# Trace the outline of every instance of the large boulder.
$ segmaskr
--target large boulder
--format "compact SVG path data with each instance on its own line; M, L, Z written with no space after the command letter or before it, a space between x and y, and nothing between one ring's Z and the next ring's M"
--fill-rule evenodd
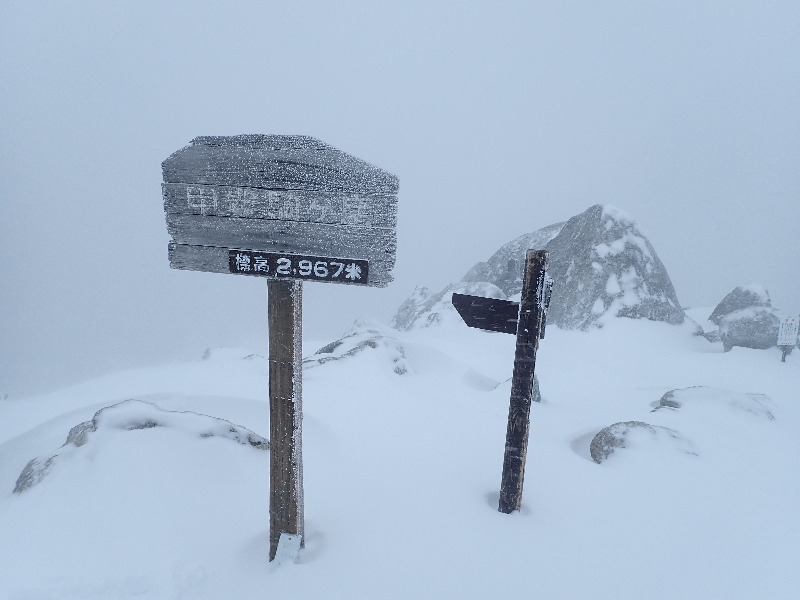
M432 293L426 288L418 287L408 299L402 303L391 324L395 329L408 330L424 328L449 323L464 324L452 303L452 293L457 293L506 300L506 294L497 286L487 282L463 282L452 284L437 294Z
M487 262L476 265L465 276L464 281L474 281L479 277L498 286L509 296L520 293L525 253L527 249L546 249L550 251L549 275L555 280L547 322L568 329L586 329L593 325L601 325L601 318L608 316L643 318L675 324L683 323L684 314L667 271L649 241L640 231L631 217L620 210L608 205L595 205L564 223L555 224L514 240L497 251Z
M723 344L724 351L729 351L735 346L757 349L768 349L777 345L777 339L781 321L780 313L773 308L761 306L755 306L732 312L720 318L719 326L720 338Z
M512 296L521 292L525 258L527 249L543 249L561 230L566 223L560 222L521 236L504 245L498 250L485 262L481 262L473 266L461 280L465 282L489 282L501 289L508 296Z
M549 275L554 279L554 285L546 323L568 329L587 329L592 326L601 326L606 317L644 318L678 325L684 321L684 314L667 271L647 238L641 233L632 219L622 211L611 206L595 205L564 223L558 223L519 237L503 246L486 261L474 265L463 278L461 284L451 285L438 295L419 287L401 306L391 325L402 330L441 323L451 316L457 317L451 303L452 292L503 299L521 294L525 255L528 249L546 249L550 251Z
M557 236L546 245L551 255L549 274L555 281L547 322L569 329L584 329L599 324L602 316L615 316L666 322L672 324L682 324L684 315L668 273L651 244L628 215L610 206L596 205L569 220Z
M715 307L708 320L719 326L723 317L733 312L753 307L771 307L770 297L767 291L763 286L756 284L738 286L723 298L723 300Z

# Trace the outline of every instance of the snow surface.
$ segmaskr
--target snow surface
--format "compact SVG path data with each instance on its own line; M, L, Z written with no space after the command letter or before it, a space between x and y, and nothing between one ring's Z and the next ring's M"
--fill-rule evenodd
M154 598L447 598L792 599L800 597L800 356L796 351L781 364L779 351L735 348L730 353L694 334L693 326L614 318L587 333L548 327L536 363L544 401L533 406L522 512L504 516L497 509L514 347L513 336L474 330L445 319L440 326L389 333L398 345L380 344L304 371L304 450L306 541L296 563L268 565L268 452L220 438L189 435L181 427L109 428L75 451L62 451L57 465L39 483L20 493L11 492L22 469L33 457L50 455L63 444L72 426L91 419L98 410L131 398L147 402L165 411L189 411L227 420L262 435L268 434L267 361L246 350L212 351L203 360L123 372L35 398L0 400L0 596L3 600ZM693 450L665 439L637 436L598 465L591 460L588 447L594 435L609 424L639 421L676 431ZM394 370L399 344L410 368L401 375ZM305 356L331 341L306 339Z

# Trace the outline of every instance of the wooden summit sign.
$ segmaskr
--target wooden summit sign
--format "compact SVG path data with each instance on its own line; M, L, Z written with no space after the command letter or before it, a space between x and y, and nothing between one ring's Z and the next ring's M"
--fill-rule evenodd
M396 216L398 181L395 176L313 138L304 136L244 135L228 137L199 137L163 161L163 196L168 230L172 238L169 248L170 267L180 269L357 284L385 287L391 280L396 248ZM357 278L352 263L362 270ZM237 263L235 251L244 251Z
M199 137L164 161L162 190L167 227L172 239L167 250L171 268L264 277L268 283L270 437L270 560L274 559L282 538L282 554L291 543L303 544L304 527L302 465L302 281L311 281L384 287L391 281L396 249L396 217L398 182L395 176L313 138L304 136L245 135L226 137Z

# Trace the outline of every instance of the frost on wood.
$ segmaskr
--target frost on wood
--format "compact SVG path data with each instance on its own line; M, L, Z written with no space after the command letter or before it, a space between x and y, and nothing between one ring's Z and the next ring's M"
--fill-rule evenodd
M269 370L270 436L272 444L270 459L270 496L269 503L270 525L270 560L274 559L281 533L293 533L303 537L304 518L303 513L302 424L302 282L294 280L268 280Z
M395 176L313 138L301 136L244 135L225 137L198 137L188 146L174 153L162 163L163 181L162 192L168 232L172 238L168 248L171 268L229 273L227 251L238 250L368 261L370 274L367 285L383 287L391 281L395 259L398 181ZM347 278L323 279L319 281L347 283Z
M71 428L64 443L58 452L46 459L38 457L29 461L18 478L13 493L20 493L40 482L59 461L66 460L77 449L91 443L93 436L99 431L133 431L160 427L178 430L200 438L216 437L230 440L239 444L262 450L269 450L269 441L250 430L222 419L187 411L181 412L164 410L153 404L139 400L131 399L102 409L96 412L92 419L81 423Z

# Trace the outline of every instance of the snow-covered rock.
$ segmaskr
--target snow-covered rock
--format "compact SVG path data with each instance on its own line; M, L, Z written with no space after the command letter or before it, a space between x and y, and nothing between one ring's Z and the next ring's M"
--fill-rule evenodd
M728 313L719 320L719 332L723 347L726 352L736 346L757 349L768 349L777 345L777 339L781 321L780 312L770 307L760 306L755 306Z
M674 389L667 392L657 401L653 403L653 412L664 411L676 411L696 418L706 416L713 420L717 420L725 412L733 412L739 414L747 414L768 420L775 420L772 401L766 394L734 392L722 389L704 386L694 386L688 388Z
M134 399L130 399L98 410L91 420L80 423L71 428L65 442L57 452L48 458L38 457L30 460L23 469L16 482L14 493L20 493L42 481L56 464L73 456L76 450L91 443L97 432L122 432L162 427L175 429L199 438L218 437L263 450L269 450L269 441L248 429L234 424L227 420L191 412L180 412L164 410L151 403Z
M555 280L547 321L566 329L586 329L593 325L602 326L603 318L614 317L643 318L675 324L683 323L684 315L667 272L649 241L639 230L633 220L622 211L611 206L595 205L564 223L558 223L519 237L503 246L486 261L473 266L459 284L451 285L439 294L432 294L425 288L419 288L401 305L392 325L402 330L438 324L457 314L451 304L452 292L503 299L521 294L525 254L528 249L546 249L551 252L548 273Z
M595 205L569 220L560 231L545 247L551 252L548 272L555 281L547 321L566 329L585 329L594 325L602 325L602 318L610 317L643 318L675 324L683 323L684 315L669 276L653 247L629 216L614 207Z
M417 288L409 299L403 302L392 322L394 327L401 330L408 330L428 327L448 323L459 323L463 325L463 321L452 304L452 294L456 293L505 300L507 295L498 287L488 282L462 282L449 286L437 294L430 294L426 288Z
M771 307L771 303L769 295L766 289L762 286L758 284L750 284L737 287L724 297L709 316L708 320L719 326L723 317L736 311L752 307Z
M433 294L429 288L422 286L417 286L411 296L404 301L400 306L396 314L389 325L397 330L407 330L411 328L411 325L420 313Z
M486 261L474 265L461 280L465 282L489 282L501 289L508 297L521 293L525 257L527 249L542 249L564 228L565 222L560 222L521 236L504 245L498 250Z
M375 351L383 357L383 363L390 367L395 374L402 375L408 373L411 369L407 361L404 348L396 338L388 334L386 327L377 321L369 319L360 319L355 322L352 329L341 338L324 346L303 361L303 369L308 369L361 354L368 351Z
M599 464L606 460L619 449L626 449L630 450L645 446L664 446L670 451L674 450L686 454L695 455L693 444L674 429L656 425L652 425L641 421L628 421L615 423L599 431L593 438L590 444L590 454L593 461Z

